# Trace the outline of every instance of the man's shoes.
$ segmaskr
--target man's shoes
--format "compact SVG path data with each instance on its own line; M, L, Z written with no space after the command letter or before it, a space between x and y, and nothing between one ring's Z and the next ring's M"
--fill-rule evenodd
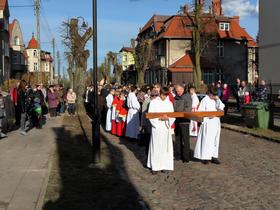
M151 171L152 175L154 175L158 174L158 171Z
M191 161L189 160L182 160L183 163L189 163Z
M209 164L209 160L202 160L202 164L206 165Z
M169 174L169 171L167 170L161 170L161 173L168 174Z
M214 164L221 164L221 162L216 158L212 158L211 162Z
M25 136L27 135L26 131L22 131L21 130L20 135Z
M6 138L7 136L7 135L1 132L0 134L0 138Z

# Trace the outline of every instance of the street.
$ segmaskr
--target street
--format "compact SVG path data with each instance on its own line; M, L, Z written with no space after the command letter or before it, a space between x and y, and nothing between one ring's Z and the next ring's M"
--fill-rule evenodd
M280 173L279 144L234 132L223 129L221 138L220 155L221 165L204 165L199 162L193 161L188 164L184 164L180 161L175 161L175 171L168 174L160 174L153 176L143 165L145 162L144 149L139 147L134 143L129 142L125 139L120 141L116 138L106 134L112 144L123 151L125 164L120 169L125 170L130 180L142 196L142 198L148 205L150 209L160 210L167 209L165 210L174 209L179 210L194 209L280 209ZM196 141L192 138L192 149Z
M108 151L102 154L103 161L107 162L111 159L111 164L117 168L116 172L108 172L109 169L90 171L87 167L89 159L85 154L90 154L86 144L74 143L68 150L71 154L71 148L77 147L77 151L85 151L82 157L84 163L80 166L75 163L66 167L61 162L55 172L60 174L63 185L59 186L54 185L54 181L49 182L48 186L65 189L60 196L60 189L56 198L71 200L74 195L77 202L82 201L84 203L75 203L75 206L92 206L85 209L116 209L120 203L128 209L141 209L162 210L215 209L280 209L280 171L279 144L239 133L223 129L221 138L220 155L221 165L204 165L194 159L188 164L175 160L175 170L167 174L161 173L153 176L145 166L146 160L144 149L137 144L126 139L120 139L102 131L104 138L102 149ZM12 132L7 139L0 141L1 158L0 163L0 209L28 209L51 209L43 203L48 201L44 197L50 172L49 164L53 153L55 142L59 145L64 137L58 132L54 132L65 128L64 120L60 118L47 122L43 138L40 130L31 130L28 137L19 136L17 131ZM76 132L80 124L76 116L72 121L74 127L67 127L70 142L74 141L72 136L81 135ZM83 118L85 133L90 136L91 130L87 118ZM82 192L90 197L89 192L99 196L91 197L95 200L86 200L80 197ZM79 184L80 180L89 181L90 186L98 186L98 188L89 188ZM65 177L68 169L72 174L71 170L79 171L80 175ZM81 174L92 174L95 178L89 180ZM72 180L77 188L70 187L67 179ZM125 201L126 191L131 193L130 198ZM63 200L59 201L57 207L63 207ZM191 139L191 144L194 149L195 139ZM67 143L62 147L67 149ZM106 176L108 181L104 182ZM109 189L114 192L110 194ZM73 153L73 158L77 159ZM114 183L111 187L109 183ZM83 187L79 191L79 186ZM105 197L110 195L110 199ZM135 203L140 203L137 207Z

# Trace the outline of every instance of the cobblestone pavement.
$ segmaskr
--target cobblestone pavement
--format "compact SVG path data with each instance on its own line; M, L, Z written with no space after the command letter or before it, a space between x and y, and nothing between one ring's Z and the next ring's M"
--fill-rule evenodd
M107 138L109 143L119 148L122 152L125 163L119 165L120 172L124 171L130 180L142 197L138 200L143 200L149 205L149 209L156 210L185 210L212 209L216 210L221 209L246 209L250 210L267 209L271 209L280 210L280 144L267 141L227 130L223 130L221 135L220 154L221 165L213 165L215 164L204 165L197 161L193 161L189 163L183 163L180 161L175 161L175 171L168 174L161 173L156 175L151 175L148 169L144 167L146 160L144 148L137 145L137 143L124 139L120 139L109 134L104 134ZM195 139L191 139L192 149L195 144Z

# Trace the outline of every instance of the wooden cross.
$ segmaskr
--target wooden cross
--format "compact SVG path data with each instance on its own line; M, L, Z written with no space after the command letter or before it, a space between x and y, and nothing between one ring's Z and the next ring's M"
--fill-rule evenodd
M202 112L171 112L163 113L165 112L155 113L146 113L146 118L149 119L161 118L162 117L165 115L170 118L185 118L201 122L205 116L206 117L212 118L215 117L220 117L224 116L224 111L204 111Z

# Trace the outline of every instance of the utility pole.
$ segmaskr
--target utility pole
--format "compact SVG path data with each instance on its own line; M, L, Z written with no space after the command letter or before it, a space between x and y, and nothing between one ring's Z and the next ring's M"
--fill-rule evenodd
M40 84L42 79L41 60L41 50L40 33L40 18L41 4L41 0L34 0L34 7L36 18L36 36L39 47L39 54L38 65L37 80L38 84L40 81Z
M61 66L60 53L61 52L57 51L57 67L58 81L59 82L61 78L61 71L60 73Z
M52 42L53 54L52 52L53 56L53 69L50 73L50 78L51 76L50 82L52 85L53 81L53 80L55 76L56 67L55 48L56 47L55 44L55 40L53 37Z

